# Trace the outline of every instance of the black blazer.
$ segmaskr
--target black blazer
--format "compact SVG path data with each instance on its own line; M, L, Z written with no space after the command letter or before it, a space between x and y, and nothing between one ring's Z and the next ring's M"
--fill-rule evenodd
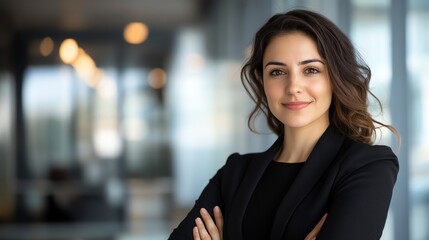
M328 217L316 240L364 240L380 239L382 233L399 167L397 158L390 148L386 146L364 144L346 138L332 127L328 127L317 143L285 196L281 202L274 220L271 233L271 240L303 240L326 212ZM195 220L199 215L199 210L204 207L212 214L213 207L219 205L224 215L224 240L242 240L242 223L246 208L258 182L268 165L282 145L283 137L280 137L266 152L241 155L236 153L230 156L225 164L208 183L193 207L186 217L172 233L169 239L193 239L192 229L195 225Z

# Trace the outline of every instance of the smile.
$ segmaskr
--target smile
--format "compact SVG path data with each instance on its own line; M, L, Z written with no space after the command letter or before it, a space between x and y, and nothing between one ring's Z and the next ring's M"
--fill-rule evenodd
M286 103L282 103L282 105L291 110L298 110L302 109L306 107L310 104L312 103L310 102L290 102Z

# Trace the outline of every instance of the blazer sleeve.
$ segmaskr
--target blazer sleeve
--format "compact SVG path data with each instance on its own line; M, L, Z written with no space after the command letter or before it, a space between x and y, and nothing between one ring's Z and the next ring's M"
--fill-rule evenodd
M199 197L196 201L193 207L187 215L177 227L173 231L168 239L173 240L193 240L192 230L195 225L195 219L200 216L199 212L201 208L206 208L214 220L213 209L215 206L219 206L223 211L223 202L221 194L222 193L221 188L222 179L226 166L232 157L232 154L228 159L226 164L221 168L217 172L209 181L209 182L203 190Z
M333 188L331 203L329 207L327 219L317 237L318 240L334 240L338 239L359 240L363 239L370 240L380 239L385 224L394 186L399 168L397 159L389 147L383 146L373 146L357 153L349 159L345 165L347 170L340 174L338 181Z

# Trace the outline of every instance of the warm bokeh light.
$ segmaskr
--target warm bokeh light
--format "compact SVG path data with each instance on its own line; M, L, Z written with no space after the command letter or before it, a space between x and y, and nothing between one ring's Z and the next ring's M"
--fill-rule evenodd
M41 41L40 46L40 51L41 55L46 57L50 55L52 52L54 48L54 43L51 37L46 37Z
M85 52L83 49L79 49L77 58L73 61L72 65L75 69L79 77L83 79L85 81L92 87L94 87L98 81L94 82L97 73L97 69L95 63L91 57L87 54Z
M124 30L124 38L128 43L135 44L139 44L143 42L147 39L149 31L148 28L145 24L138 22L132 22L127 25Z
M91 76L83 80L91 87L97 89L102 82L103 84L105 75L100 69L95 66L94 65L95 69Z
M103 76L102 72L98 69L94 61L83 49L79 47L74 39L67 39L62 42L60 49L60 57L64 63L72 65L75 70L80 78L88 85L95 89L100 82Z
M61 59L64 63L69 64L73 63L78 56L79 52L79 48L77 42L73 39L65 39L60 46L59 52L60 56Z
M155 89L159 89L163 87L166 83L167 79L167 75L165 71L163 69L159 68L155 68L151 70L148 75L148 83L151 87Z

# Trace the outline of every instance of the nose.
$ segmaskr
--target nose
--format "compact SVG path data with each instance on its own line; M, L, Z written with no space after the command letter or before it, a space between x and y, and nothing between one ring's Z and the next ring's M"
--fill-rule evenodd
M290 95L299 94L303 92L303 88L301 80L299 74L293 73L289 73L288 80L286 86L286 92Z

